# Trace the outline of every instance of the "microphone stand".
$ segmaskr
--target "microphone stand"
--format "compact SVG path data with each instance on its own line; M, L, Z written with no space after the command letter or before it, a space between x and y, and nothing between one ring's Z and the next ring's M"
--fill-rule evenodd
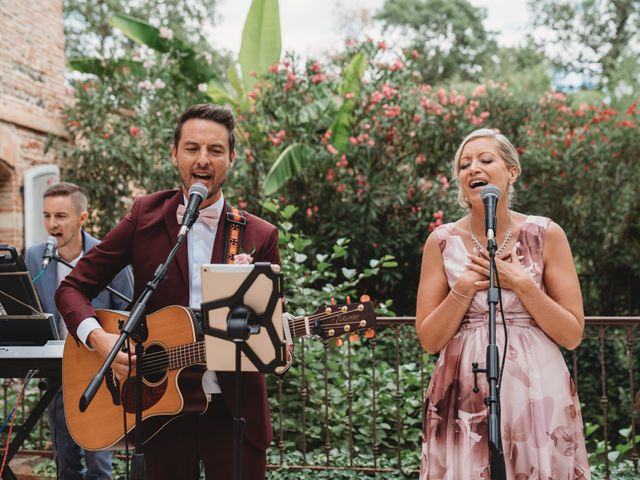
M142 451L142 434L141 430L142 414L142 368L144 349L143 343L148 337L145 314L147 302L161 281L166 277L169 265L173 260L179 248L186 237L186 233L179 236L175 245L170 252L165 262L160 264L155 271L154 276L133 306L126 322L120 327L121 331L120 336L98 372L91 381L80 398L79 405L80 411L84 412L97 392L115 357L128 339L132 339L136 344L135 351L136 355L135 398L135 416L136 420L135 435L135 453L133 457L131 468L131 478L142 480L146 479L146 471L144 457ZM199 213L196 209L193 223L197 217Z
M499 354L496 336L496 307L499 302L499 291L495 283L496 271L495 258L497 247L492 231L488 236L487 250L489 254L489 282L488 297L489 319L489 343L487 347L485 368L481 369L476 362L472 363L475 385L473 391L477 394L477 373L485 373L489 386L489 394L483 401L489 407L488 428L488 437L490 472L490 480L506 480L506 474L504 456L501 438L500 394L498 384L500 375Z
M110 286L107 286L106 289L121 299L130 304L132 300L116 290ZM75 267L55 253L51 258L55 261L59 262L71 269Z

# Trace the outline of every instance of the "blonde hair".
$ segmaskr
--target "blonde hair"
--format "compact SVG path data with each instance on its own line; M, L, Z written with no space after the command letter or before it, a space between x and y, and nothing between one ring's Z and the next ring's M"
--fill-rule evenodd
M496 142L499 153L505 164L508 169L514 167L517 169L517 176L519 177L521 173L521 167L517 151L509 140L497 130L486 128L473 131L465 137L457 149L452 166L453 177L457 182L460 169L459 164L463 149L470 142L479 138L491 138ZM471 206L458 185L458 190L457 199L459 204L464 208L469 209ZM509 194L507 200L509 205L511 205L513 194Z

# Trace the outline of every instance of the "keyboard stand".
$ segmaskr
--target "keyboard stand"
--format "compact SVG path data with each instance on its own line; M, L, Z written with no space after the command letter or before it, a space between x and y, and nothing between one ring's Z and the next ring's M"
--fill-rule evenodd
M7 448L5 469L2 476L4 480L17 480L10 467L9 463L28 437L60 388L62 376L61 369L63 341L50 341L44 346L0 346L0 378L25 378L30 370L37 370L33 378L39 380L39 387L42 393L41 397L22 424L13 426L13 439L7 439L9 444L0 445L0 465L2 465L4 449ZM3 432L4 435L8 432L8 425Z
M39 387L42 389L42 385L44 382L44 393L36 405L31 411L25 422L21 425L14 425L13 432L16 433L10 443L8 448L5 469L3 476L3 480L17 480L9 465L11 460L18 451L36 425L42 414L43 414L61 386L61 378L59 377L50 377L40 381ZM0 451L0 465L3 461L2 454ZM4 445L2 450L4 452Z

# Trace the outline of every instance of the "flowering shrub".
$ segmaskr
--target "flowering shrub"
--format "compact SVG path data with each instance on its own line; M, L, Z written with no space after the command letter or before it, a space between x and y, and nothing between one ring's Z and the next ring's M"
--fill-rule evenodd
M392 295L401 312L412 313L422 245L430 231L438 225L456 218L458 210L452 185L450 162L458 142L470 131L481 126L498 125L511 137L527 113L526 106L510 96L503 85L476 86L467 93L421 84L412 70L415 52L389 59L384 46L368 42L362 45L354 45L326 66L312 60L301 66L291 55L278 65L274 65L253 91L250 112L241 119L246 148L240 153L243 160L235 173L244 179L238 192L241 201L256 205L264 196L262 182L274 159L285 149L294 144L303 146L300 158L304 168L277 192L280 201L298 206L299 210L292 220L316 240L318 246L340 237L352 238L353 252L361 269L367 259L382 253L394 255L400 261L402 273L390 272L369 282L383 296ZM356 53L364 51L369 60L360 91L339 93L342 69ZM340 106L347 101L354 102L352 126L345 146L341 148L330 128Z
M190 73L193 67L184 63L176 46L171 45L166 52L145 51L144 57L138 50L133 52L131 58L104 62L100 68L89 66L96 75L74 81L75 100L66 113L67 128L71 138L70 144L62 146L64 177L84 187L88 193L90 210L91 229L94 234L102 236L112 228L131 205L135 196L164 188L175 188L180 178L171 162L170 150L173 140L173 129L178 116L189 105L207 101L207 97L198 88L198 84L204 81L211 67L212 57L207 51L199 55L198 59L203 65L201 73ZM167 29L163 29L165 37L170 38ZM87 66L79 66L83 70L87 71Z

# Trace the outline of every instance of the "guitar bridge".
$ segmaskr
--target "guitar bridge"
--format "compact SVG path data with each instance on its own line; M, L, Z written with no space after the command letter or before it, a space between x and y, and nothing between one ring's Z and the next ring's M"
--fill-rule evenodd
M105 376L105 380L107 388L112 396L112 401L114 405L121 405L122 401L120 391L120 386L119 382L114 373L112 369L110 368Z

